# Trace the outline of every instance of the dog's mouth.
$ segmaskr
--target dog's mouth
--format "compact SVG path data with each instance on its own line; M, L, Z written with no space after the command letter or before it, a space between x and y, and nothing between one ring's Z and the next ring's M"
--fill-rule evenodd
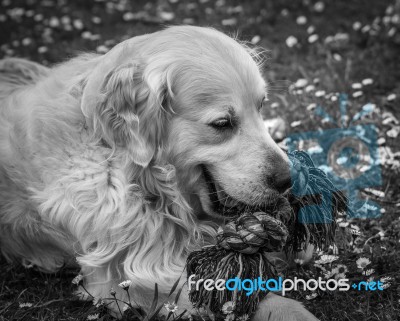
M237 216L246 209L249 205L239 201L234 198L227 193L218 182L214 179L212 175L205 165L202 166L204 176L208 191L208 196L211 203L212 210L217 214L229 217Z

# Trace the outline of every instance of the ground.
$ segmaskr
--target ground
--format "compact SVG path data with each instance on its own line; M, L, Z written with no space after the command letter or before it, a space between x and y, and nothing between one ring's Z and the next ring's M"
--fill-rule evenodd
M321 320L399 320L400 312L400 222L398 213L400 209L400 161L399 128L400 110L400 2L391 0L370 1L352 0L320 1L308 0L254 1L208 0L192 1L176 0L151 2L118 0L114 1L44 0L3 0L0 5L0 57L13 56L24 57L49 65L60 62L82 51L96 51L104 53L117 42L133 36L158 30L166 25L183 23L214 27L267 49L264 73L270 85L269 93L270 105L263 111L266 118L281 117L284 121L280 130L287 135L338 127L317 114L315 110L324 110L337 120L340 115L338 93L348 94L346 123L365 106L374 107L372 111L365 107L365 115L359 119L358 124L372 124L377 127L380 163L376 164L382 171L382 183L367 190L363 195L377 202L381 208L381 215L377 218L340 219L337 235L337 247L332 247L323 254L339 256L326 257L316 253L316 262L304 266L300 260L296 267L285 271L285 277L302 276L307 278L319 276L335 278L344 275L354 282L370 279L386 281L384 291L310 292L292 292L287 295L299 300ZM63 270L55 275L42 274L31 269L8 264L0 258L0 320L82 320L100 318L104 320L112 319L103 308L96 308L91 302L83 303L72 294L76 287L71 282L77 271ZM131 313L125 319L133 318Z

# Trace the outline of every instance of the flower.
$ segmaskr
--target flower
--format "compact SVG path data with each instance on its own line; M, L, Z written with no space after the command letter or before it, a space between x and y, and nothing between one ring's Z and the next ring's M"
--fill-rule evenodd
M303 265L304 264L304 260L303 259L299 259L297 257L294 261L295 263L299 265Z
M221 309L224 314L229 314L233 312L235 308L235 303L232 301L227 301L222 307L222 309Z
M393 281L393 278L389 276L381 278L380 277L380 281L384 284L383 285L384 290L386 288L390 286L392 284L389 282ZM386 287L385 286L386 284Z
M356 261L356 263L358 268L361 269L365 269L371 262L368 258L362 257L360 258Z
M132 283L132 281L130 280L126 280L124 281L120 283L119 282L119 287L123 288L124 290L128 290Z
M314 292L315 293L309 294L311 295L306 295L306 300L311 300L315 299L318 295L318 294Z
M116 293L116 292L112 287L110 290L110 294L115 297Z
M28 308L33 306L33 304L29 302L25 302L27 303L20 303L19 306L21 308Z
M164 304L164 308L165 307L167 311L172 312L172 313L177 311L178 309L178 307L175 302L169 303L171 302L168 302Z
M250 319L248 314L245 314L240 316L236 319L239 321L246 321Z
M322 255L319 260L318 260L314 263L321 264L326 264L331 263L339 258L338 256L332 255Z
M87 316L87 320L97 320L99 318L99 314L97 313L95 314L89 315Z
M369 269L364 271L363 272L362 274L366 276L369 276L375 272L375 270L373 269Z
M335 274L343 274L348 272L348 269L346 265L340 264L336 266L334 270L335 270Z
M227 321L233 321L235 319L235 315L233 313L229 313L225 318L224 320Z
M79 274L72 280L72 284L76 285L80 285L83 281L83 276L80 274Z

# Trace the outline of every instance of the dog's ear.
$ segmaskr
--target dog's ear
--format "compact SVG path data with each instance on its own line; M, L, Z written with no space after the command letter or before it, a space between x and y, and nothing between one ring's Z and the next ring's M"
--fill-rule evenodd
M95 134L113 148L125 151L132 161L141 166L146 167L155 155L157 150L162 144L163 131L165 124L166 111L162 105L165 98L165 87L161 80L162 77L151 77L151 87L144 74L145 63L140 61L135 62L124 59L117 59L112 60L102 64L95 73L91 75L85 87L82 99L82 110ZM121 60L125 63L120 64Z
M154 156L156 149L161 143L161 134L163 127L163 119L165 112L162 106L164 98L164 91L162 87L150 89L143 77L143 68L140 64L128 63L109 72L100 88L100 93L101 97L95 110L94 116L97 123L96 126L101 128L101 134L103 139L112 147L117 147L126 148L131 159L137 164L146 167Z

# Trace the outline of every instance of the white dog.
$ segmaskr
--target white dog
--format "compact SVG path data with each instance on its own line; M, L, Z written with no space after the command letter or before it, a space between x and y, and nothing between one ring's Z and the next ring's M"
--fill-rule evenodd
M80 56L50 69L18 58L0 61L0 248L6 259L28 262L45 271L55 271L68 262L78 261L88 291L96 297L109 297L109 290L123 280L132 279L131 299L146 308L151 301L153 285L158 283L161 294L166 294L182 272L189 252L214 241L215 229L224 219L218 210L220 203L228 207L240 202L252 205L260 204L286 190L290 185L287 157L269 136L259 112L266 100L266 84L260 72L256 54L244 45L218 31L208 28L177 26L158 32L133 38L120 44L104 55L89 54ZM269 294L260 304L254 318L274 320L317 320L296 301ZM178 306L191 309L184 290ZM125 293L120 289L116 296L123 297Z

